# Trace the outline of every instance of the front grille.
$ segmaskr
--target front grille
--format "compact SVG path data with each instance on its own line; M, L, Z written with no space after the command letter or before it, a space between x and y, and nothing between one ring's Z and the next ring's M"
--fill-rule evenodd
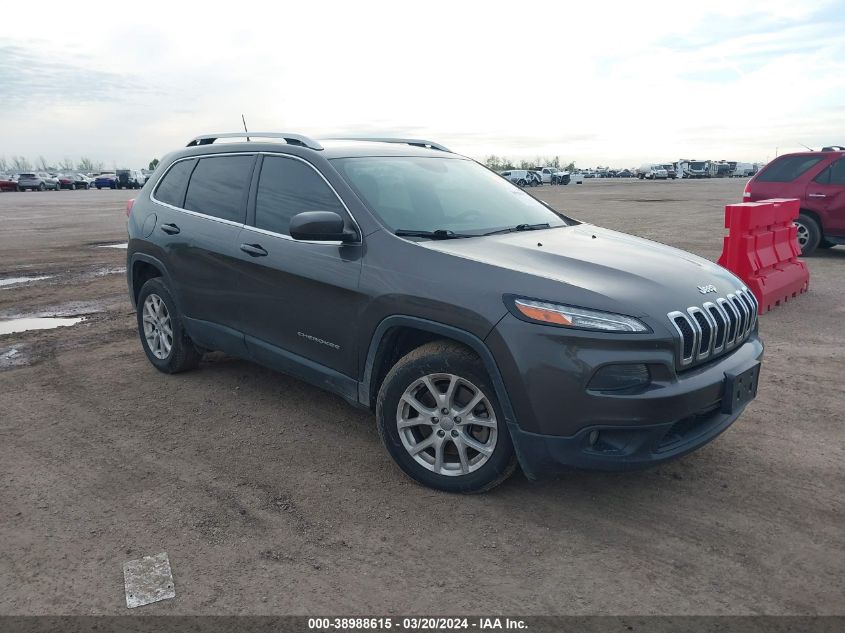
M692 306L683 311L674 311L667 315L680 336L677 358L679 367L688 367L737 347L744 342L756 324L757 316L757 302L753 295L746 287L734 292L704 303L700 306Z

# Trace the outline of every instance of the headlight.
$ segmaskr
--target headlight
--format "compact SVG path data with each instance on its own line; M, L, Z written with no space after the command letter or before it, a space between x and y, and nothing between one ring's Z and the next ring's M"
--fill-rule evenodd
M538 323L580 329L619 332L650 332L649 327L642 322L635 318L623 315L547 302L517 298L513 300L513 305L520 317Z

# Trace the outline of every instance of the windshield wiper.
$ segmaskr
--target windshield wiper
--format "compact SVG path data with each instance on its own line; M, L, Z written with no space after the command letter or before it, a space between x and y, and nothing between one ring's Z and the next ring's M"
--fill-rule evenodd
M491 235L515 232L535 230L550 228L550 223L527 224L523 224L519 224L513 227L510 227L485 233L482 235Z
M455 239L462 238L477 237L476 235L462 234L448 230L440 229L432 231L410 230L399 229L394 232L397 236L420 237L436 240Z

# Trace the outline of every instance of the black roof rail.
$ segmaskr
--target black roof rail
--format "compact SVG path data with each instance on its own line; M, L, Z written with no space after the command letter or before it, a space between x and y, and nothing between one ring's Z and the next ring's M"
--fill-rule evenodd
M324 150L323 146L318 142L311 138L297 133L277 132L236 132L232 133L219 133L207 134L196 137L187 144L188 147L211 144L219 139L228 138L245 138L248 140L252 138L266 138L281 139L285 140L287 144L301 146L316 150Z
M823 147L821 151L845 151L845 147L841 146L834 146L836 145L832 146Z
M388 143L405 144L420 147L433 149L445 152L452 153L448 148L439 143L429 140L408 138L366 137L346 137L342 138L324 139L326 140L359 141Z

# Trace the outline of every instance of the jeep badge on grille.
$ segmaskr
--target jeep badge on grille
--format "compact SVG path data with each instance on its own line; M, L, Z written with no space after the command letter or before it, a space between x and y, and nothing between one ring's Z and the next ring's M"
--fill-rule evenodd
M718 292L717 291L717 287L716 289L715 285L710 284L708 285L700 286L696 286L701 294L705 294Z

